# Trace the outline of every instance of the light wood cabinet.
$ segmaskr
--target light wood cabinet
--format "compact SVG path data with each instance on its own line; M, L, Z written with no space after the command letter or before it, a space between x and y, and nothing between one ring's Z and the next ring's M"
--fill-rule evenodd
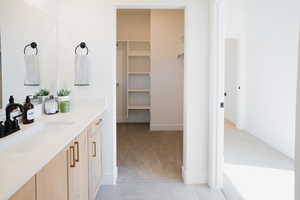
M94 122L84 131L78 136L62 151L53 159L40 171L26 184L17 192L8 200L89 200L95 200L96 196L101 184L102 172L102 133L103 123L102 119L99 119Z
M45 166L36 176L36 192L37 200L55 200L53 199L62 200L68 200L68 184L67 180L68 180L67 157L67 151L65 150L60 153Z
M88 198L88 157L87 136L87 132L85 131L72 142L68 149L68 167L69 173L68 177L69 187L69 199L72 200L87 200Z
M102 174L102 144L101 146L102 140L102 119L99 119L89 127L88 138L89 143L88 147L89 151L89 200L95 200L96 196L101 184Z
M35 176L31 178L30 181L25 184L21 189L12 196L9 200L35 200L36 198L36 187Z

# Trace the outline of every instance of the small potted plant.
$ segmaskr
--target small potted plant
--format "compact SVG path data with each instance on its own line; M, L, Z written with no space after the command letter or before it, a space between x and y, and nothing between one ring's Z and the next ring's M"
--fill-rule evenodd
M65 113L70 111L70 96L69 96L71 92L70 90L66 89L60 89L57 93L59 105L59 108L60 112Z
M48 89L41 89L34 95L39 98L42 103L44 103L46 99L49 95L50 93Z

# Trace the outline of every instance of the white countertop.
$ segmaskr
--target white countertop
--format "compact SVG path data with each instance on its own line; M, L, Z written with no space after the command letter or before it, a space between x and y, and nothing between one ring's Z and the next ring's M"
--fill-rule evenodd
M0 139L0 200L7 200L45 166L50 161L60 152L93 121L102 115L106 109L106 104L105 100L94 100L90 102L85 100L84 105L79 105L74 108L68 113L61 113L54 115L48 115L43 117L30 125L22 125L21 130L7 137Z

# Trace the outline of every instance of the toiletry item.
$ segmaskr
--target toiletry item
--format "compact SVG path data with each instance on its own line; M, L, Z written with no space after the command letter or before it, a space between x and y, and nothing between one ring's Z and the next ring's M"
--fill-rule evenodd
M6 111L10 113L10 118L13 122L14 118L15 118L21 114L22 114L22 113L18 107L16 106L10 106L10 105L15 103L14 98L13 96L10 96L9 101L8 105L7 103L7 108L10 108Z
M29 96L27 96L26 99L26 101L24 105L23 118L23 124L30 124L34 122L34 105L32 104Z
M60 102L59 108L60 106L60 111L61 113L65 113L70 112L70 102L68 101L64 101Z
M59 108L59 109L61 113L65 113L70 112L70 96L58 96Z
M34 118L36 119L40 119L42 117L43 111L43 105L40 103L34 103Z
M15 103L14 101L14 97L12 96L10 96L9 100L9 104L7 105ZM10 108L13 110L17 108L18 107L14 106Z
M34 119L36 120L42 117L43 111L43 104L40 98L36 96L32 96L34 97L31 100L31 102L34 106Z
M53 95L51 95L45 102L44 108L45 112L45 114L54 114L58 113L58 104Z

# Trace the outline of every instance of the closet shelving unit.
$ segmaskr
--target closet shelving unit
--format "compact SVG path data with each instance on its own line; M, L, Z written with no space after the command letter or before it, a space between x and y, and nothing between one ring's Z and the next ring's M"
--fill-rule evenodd
M126 47L127 57L126 61L127 81L127 119L131 112L139 111L140 112L148 112L150 116L151 105L150 102L151 89L150 85L151 77L151 65L150 61L151 53L150 41L134 41L126 41Z

